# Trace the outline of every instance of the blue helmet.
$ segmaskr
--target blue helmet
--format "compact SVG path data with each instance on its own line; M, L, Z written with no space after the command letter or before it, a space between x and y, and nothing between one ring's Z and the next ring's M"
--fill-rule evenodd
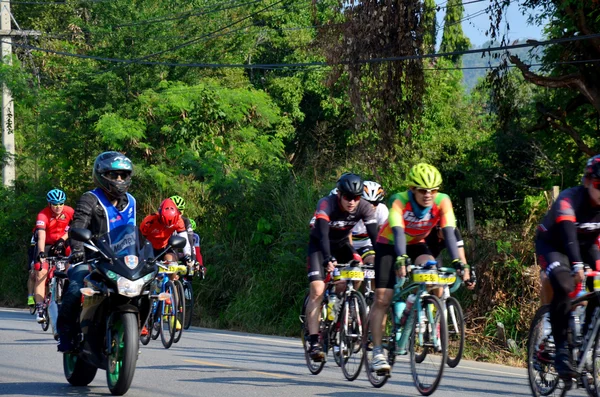
M58 189L53 189L48 192L46 197L48 202L51 204L63 204L66 200L66 195L62 190Z

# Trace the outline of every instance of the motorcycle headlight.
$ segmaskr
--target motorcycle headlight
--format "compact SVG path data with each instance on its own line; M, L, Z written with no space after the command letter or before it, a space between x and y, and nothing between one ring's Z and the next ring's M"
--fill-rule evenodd
M139 296L145 283L144 279L140 279L133 281L121 276L117 280L118 293L128 297L132 297Z

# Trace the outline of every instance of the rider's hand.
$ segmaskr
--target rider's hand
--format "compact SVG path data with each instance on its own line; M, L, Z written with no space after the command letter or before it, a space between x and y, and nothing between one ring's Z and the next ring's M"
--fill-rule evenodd
M353 260L359 262L359 263L362 267L363 263L363 261L361 256L357 253L355 253L357 252L353 253Z
M325 260L323 265L325 269L326 272L333 272L335 268L335 265L337 265L337 261L335 258L331 257L331 258Z
M467 289L472 290L474 289L476 284L476 280L474 276L472 278L471 273L471 272L469 268L465 268L463 272L463 276L462 278L464 282Z
M395 263L396 275L398 278L402 278L406 277L407 274L406 267L410 265L411 263L410 258L406 255L401 255L403 256L398 256Z
M72 252L72 253L69 258L69 263L72 264L76 264L84 261L85 259L85 254L82 252Z
M47 256L45 252L40 252L37 257L38 262L43 263L47 262L46 261Z

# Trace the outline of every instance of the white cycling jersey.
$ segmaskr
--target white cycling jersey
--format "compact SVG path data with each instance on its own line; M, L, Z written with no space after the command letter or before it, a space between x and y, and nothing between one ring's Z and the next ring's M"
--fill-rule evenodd
M357 249L370 245L373 246L373 244L369 238L364 224L361 219L354 227L352 230L352 242L353 246ZM388 219L389 211L385 204L381 203L376 207L375 215L377 222L378 227L381 227Z

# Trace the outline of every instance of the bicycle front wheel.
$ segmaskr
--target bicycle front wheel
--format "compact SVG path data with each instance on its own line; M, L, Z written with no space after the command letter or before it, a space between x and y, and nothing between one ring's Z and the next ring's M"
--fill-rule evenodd
M184 329L187 330L191 325L193 313L194 299L192 284L190 281L184 281L183 286L184 291L183 293L185 304L184 303L185 308L184 311L185 315L184 322Z
M549 306L545 305L538 309L532 321L529 332L527 358L528 374L529 382L532 393L535 397L546 396L562 396L566 394L566 390L564 382L559 378L554 366L554 358L556 350L553 337L551 333Z
M414 322L411 334L409 340L409 347L411 370L416 388L423 395L428 396L435 392L441 380L447 359L447 333L446 322L442 305L439 299L432 295L428 295L421 298L421 307L419 312L416 311L416 305L414 305Z
M341 323L340 348L339 353L341 358L341 365L342 371L347 380L352 381L356 379L360 373L363 363L363 351L361 344L363 339L363 335L367 332L366 313L366 303L362 294L354 290L344 304L341 315Z
M178 279L173 281L177 295L176 318L177 325L176 329L173 343L178 343L182 335L185 315L184 293L183 284Z
M303 345L304 350L304 354L307 367L311 374L315 375L319 374L322 370L325 364L324 360L320 362L314 362L311 358L309 354L310 345L309 330L307 322L306 311L307 306L309 298L309 293L307 293L304 299L300 317L301 325L301 337ZM323 320L320 318L320 323Z
M176 313L177 303L177 294L174 286L172 282L168 281L165 286L165 292L169 292L170 296L167 300L161 302L161 307L160 332L162 343L165 348L170 348L174 340L176 327L177 327Z
M463 355L465 335L464 318L462 309L459 302L454 297L448 297L446 300L446 317L448 325L448 354L447 363L449 367L453 368L458 365Z

